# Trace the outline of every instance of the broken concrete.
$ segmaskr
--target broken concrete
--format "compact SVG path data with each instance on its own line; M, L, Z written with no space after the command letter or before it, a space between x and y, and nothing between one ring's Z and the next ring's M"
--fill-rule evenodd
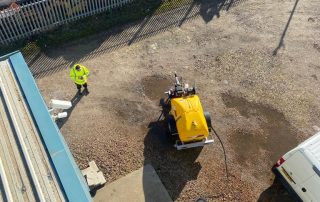
M92 162L89 162L89 167L85 169L81 170L82 173L85 178L90 189L91 190L97 187L103 186L106 182L106 181L103 174L99 169L94 161L90 161Z

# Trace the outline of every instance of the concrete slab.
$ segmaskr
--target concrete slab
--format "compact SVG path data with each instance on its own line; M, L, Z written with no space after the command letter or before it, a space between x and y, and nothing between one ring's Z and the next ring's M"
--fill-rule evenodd
M145 166L131 173L124 177L109 184L98 190L96 194L93 198L94 202L102 202L106 201L111 202L120 202L124 201L137 202L142 202L144 201L149 202L153 201L158 202L171 202L172 200L164 186L160 180L154 168L150 165L145 165Z
M97 187L102 186L106 183L106 179L105 179L103 174L99 169L96 164L95 161L91 161L90 163L89 161L89 167L85 169L81 170L82 174L86 180L88 185L90 189L91 190L92 190Z

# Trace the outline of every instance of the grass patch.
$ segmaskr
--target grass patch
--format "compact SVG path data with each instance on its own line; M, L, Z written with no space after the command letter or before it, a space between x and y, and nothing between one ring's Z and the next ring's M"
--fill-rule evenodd
M165 2L164 0L158 9L156 9L155 13L156 15L162 13L169 11L182 6L185 5L190 4L195 0L166 0Z
M184 5L189 4L194 0L163 0L165 1L157 0L135 0L135 1L122 7L89 17L70 23L58 27L53 30L33 36L28 39L24 39L13 43L12 45L0 47L0 54L3 55L13 51L19 49L23 52L27 52L32 53L34 50L43 49L47 47L53 47L95 34L108 29L112 27L140 20L147 16L160 14Z

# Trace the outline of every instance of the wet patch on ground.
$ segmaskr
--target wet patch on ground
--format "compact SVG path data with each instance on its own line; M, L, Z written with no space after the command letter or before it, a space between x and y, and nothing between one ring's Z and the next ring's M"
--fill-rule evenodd
M247 163L254 163L259 156L256 155L262 152L267 152L270 163L274 163L284 154L298 144L296 137L297 131L286 119L283 113L267 105L251 102L242 97L235 96L225 92L222 96L223 101L227 108L235 108L240 114L251 122L257 122L259 129L251 131L244 129L237 129L232 135L230 141L232 144L240 164L243 164L243 161L247 161Z
M261 148L265 148L266 144L265 137L264 139L263 134L260 134L256 131L252 131L238 128L232 133L232 137L230 140L234 150L236 151L237 155L237 159L239 163L243 166L248 165L258 158L261 154Z
M151 76L148 76L143 78L141 82L142 87L145 95L151 100L161 100L159 99L164 98L167 96L163 93L167 91L168 91L173 84L173 81L170 79L160 75L155 75Z
M144 103L136 101L126 100L128 99L107 98L103 98L102 101L103 104L101 105L102 109L107 110L116 114L123 123L129 123L133 125L142 125L146 123L150 114L150 110L146 110L144 106Z

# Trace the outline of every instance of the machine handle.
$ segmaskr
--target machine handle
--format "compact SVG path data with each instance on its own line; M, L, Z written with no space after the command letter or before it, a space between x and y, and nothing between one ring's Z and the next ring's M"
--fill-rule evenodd
M175 76L176 84L179 85L180 85L179 79L175 71Z

